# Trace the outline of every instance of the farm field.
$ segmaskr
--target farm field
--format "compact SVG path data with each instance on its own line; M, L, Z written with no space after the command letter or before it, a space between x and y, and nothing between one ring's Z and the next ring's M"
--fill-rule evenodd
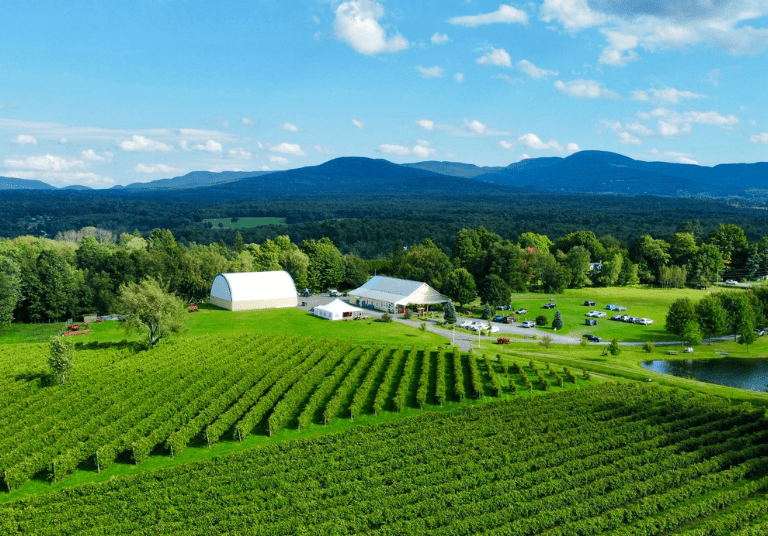
M286 220L285 218L272 217L246 217L236 218L237 221L232 222L232 218L210 218L201 220L204 223L211 223L214 228L237 229L245 229L271 225L280 225L285 224Z
M284 534L357 533L392 534L656 534L764 534L768 526L768 427L763 411L731 407L726 400L635 383L608 383L583 389L558 391L550 395L483 404L446 413L426 413L415 417L262 447L235 454L0 504L0 531L4 534L134 534Z
M547 326L538 328L549 332L555 311L560 309L565 327L557 333L579 337L586 333L591 333L609 341L615 337L624 342L669 341L680 339L665 330L665 320L670 304L678 298L687 297L696 302L706 295L707 291L688 289L666 289L646 287L633 288L623 287L568 289L562 294L521 293L512 295L512 304L513 310L523 307L528 310L528 314L520 316L520 320L534 320L539 314L544 314L548 320ZM608 303L627 307L627 311L620 313L643 318L650 318L654 320L654 324L646 326L609 320L611 316L618 313L604 309ZM599 310L607 313L606 318L600 318L597 326L585 326L586 313L591 310ZM543 309L543 305L549 302L556 302L556 309ZM596 301L596 306L583 306L585 300ZM729 290L712 288L709 292L726 292ZM476 317L482 312L482 307L475 307Z
M546 368L521 361L510 371L508 362L501 363L492 355L474 355L416 345L362 345L347 341L276 335L254 335L238 337L212 336L186 338L166 343L153 350L136 352L133 344L82 344L77 351L77 365L64 385L44 385L46 345L9 345L0 362L0 471L3 487L14 493L40 489L31 480L61 481L79 470L102 473L121 461L141 465L154 453L166 457L181 456L191 444L209 446L225 441L241 443L253 435L272 437L284 429L302 431L343 419L355 420L391 412L405 414L411 409L442 408L452 404L507 396L524 397L547 391L568 390L591 382L562 367Z

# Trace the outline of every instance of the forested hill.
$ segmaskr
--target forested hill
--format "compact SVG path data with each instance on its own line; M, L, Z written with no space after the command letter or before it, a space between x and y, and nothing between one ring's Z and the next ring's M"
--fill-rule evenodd
M34 189L47 190L52 190L57 188L41 181L35 180L20 179L16 178L0 176L0 190L30 190Z
M182 176L169 179L163 179L142 183L133 183L123 187L128 190L153 190L176 189L183 189L231 182L246 178L259 176L271 173L271 171L253 171L247 172L229 171L219 172L195 171Z

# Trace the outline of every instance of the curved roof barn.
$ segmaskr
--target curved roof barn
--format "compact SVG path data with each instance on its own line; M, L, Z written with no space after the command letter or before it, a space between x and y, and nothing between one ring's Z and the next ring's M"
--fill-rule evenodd
M210 303L219 307L235 311L288 307L298 306L298 295L292 277L286 271L270 271L264 272L226 273L217 275L212 284L210 295Z

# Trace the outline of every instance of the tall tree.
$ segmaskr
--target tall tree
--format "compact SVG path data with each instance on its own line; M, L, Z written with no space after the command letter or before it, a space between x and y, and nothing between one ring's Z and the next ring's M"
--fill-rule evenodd
M49 350L48 363L51 370L51 375L57 379L61 385L66 381L66 374L72 369L74 362L75 348L74 343L71 339L67 339L61 336L53 336L49 341Z
M675 300L670 306L666 318L665 326L666 330L678 336L682 336L690 322L696 322L696 317L694 305L688 297Z
M477 289L475 281L471 274L464 268L457 268L448 274L443 290L444 293L453 300L459 303L460 306L470 303L477 297Z
M444 322L449 325L455 324L457 319L456 311L452 302L447 302L444 307Z
M726 327L728 331L734 335L734 341L736 336L746 329L753 330L755 322L755 313L749 298L743 291L735 291L733 292L720 292L719 298L725 311L726 317Z
M131 283L121 288L116 306L126 318L125 327L128 332L146 331L149 344L153 349L160 340L184 332L187 328L187 310L184 302L163 290L157 281L150 279L146 279L138 283Z
M321 291L336 287L342 280L344 276L344 259L342 255L330 239L325 237L318 240L306 240L302 242L301 249L309 258L309 263L307 275L307 285L312 289L316 291Z
M438 290L442 290L446 278L452 269L451 263L446 253L430 239L426 238L418 245L409 249L403 257L399 266L395 267L397 277L424 282Z
M499 276L491 274L480 284L479 294L484 304L495 306L509 304L511 295L510 289L504 281Z
M704 336L709 339L709 343L711 346L711 339L722 334L726 327L726 316L721 302L717 295L707 295L700 300L695 306L696 319Z
M21 273L20 268L14 260L4 256L0 258L0 325L9 325L12 321L14 317L14 312L18 304L22 297L21 286Z

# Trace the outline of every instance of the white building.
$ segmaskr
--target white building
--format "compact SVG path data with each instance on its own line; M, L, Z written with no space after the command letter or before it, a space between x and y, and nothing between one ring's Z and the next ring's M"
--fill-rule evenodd
M362 309L352 306L338 299L321 306L315 306L313 309L313 315L330 320L339 320L347 318L361 318L364 312Z
M386 311L402 311L407 305L422 305L426 306L450 301L450 299L423 282L400 279L383 276L374 276L362 286L348 293L350 302L361 307L373 308Z
M230 273L217 275L212 284L210 295L210 303L219 307L233 311L289 307L298 306L298 295L292 277L285 271Z

